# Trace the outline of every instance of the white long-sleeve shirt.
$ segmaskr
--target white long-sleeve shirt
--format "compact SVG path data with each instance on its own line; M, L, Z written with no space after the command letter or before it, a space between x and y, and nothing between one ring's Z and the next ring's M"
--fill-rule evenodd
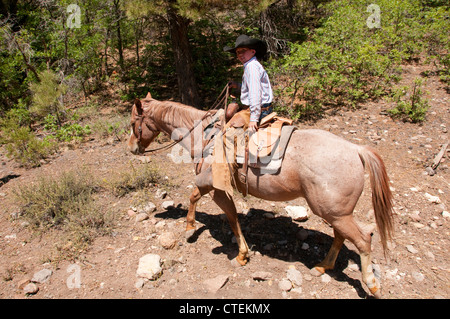
M255 122L259 122L259 118L261 113L261 106L272 102L273 94L269 78L267 73L263 67L255 57L252 58L244 64L244 73L242 78L241 91L241 95L240 99L242 104L248 105L251 113L250 117L250 121Z

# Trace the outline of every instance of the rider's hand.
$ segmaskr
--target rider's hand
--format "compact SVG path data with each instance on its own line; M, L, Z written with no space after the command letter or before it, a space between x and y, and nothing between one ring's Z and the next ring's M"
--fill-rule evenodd
M256 132L258 130L258 126L257 122L251 122L253 121L249 122L248 129L251 132Z

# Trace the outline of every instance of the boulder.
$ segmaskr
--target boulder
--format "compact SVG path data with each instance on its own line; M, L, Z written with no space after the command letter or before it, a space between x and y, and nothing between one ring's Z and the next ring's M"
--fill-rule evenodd
M139 263L138 268L136 274L137 276L142 278L146 278L150 280L155 280L160 276L162 272L161 263L161 258L159 255L155 254L147 254L139 259Z

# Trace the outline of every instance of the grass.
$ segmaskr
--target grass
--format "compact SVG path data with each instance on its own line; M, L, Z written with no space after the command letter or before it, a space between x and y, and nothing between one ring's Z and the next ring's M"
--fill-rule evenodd
M92 176L86 170L74 171L65 172L58 176L43 176L34 183L14 191L15 198L22 207L21 214L35 231L42 232L53 230L61 230L62 234L54 246L59 252L58 256L64 256L64 258L76 258L79 253L87 248L92 241L98 236L108 234L113 227L113 217L111 212L102 210L99 204L95 199L95 195L102 189L95 183Z
M134 166L131 166L131 170L113 177L111 180L107 181L108 187L113 194L118 197L122 197L132 192L144 190L156 184L160 184L163 180L162 176L160 174L156 168L150 165L141 165L138 171Z
M14 196L21 210L20 216L27 220L35 234L49 234L51 238L55 238L53 255L48 257L49 261L70 260L79 258L82 252L86 251L95 238L111 234L114 228L114 211L110 207L111 198L120 198L133 192L134 200L147 201L151 193L155 190L155 186L161 187L169 186L156 167L146 164L137 168L133 167L125 172L111 174L108 180L98 182L90 171L86 169L76 169L53 176L42 176L33 183L14 189ZM106 203L104 199L102 207L102 198L107 198Z

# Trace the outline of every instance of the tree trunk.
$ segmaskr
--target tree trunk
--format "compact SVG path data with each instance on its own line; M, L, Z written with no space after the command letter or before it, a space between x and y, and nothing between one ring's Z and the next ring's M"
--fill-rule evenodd
M168 10L168 15L169 29L172 42L172 46L174 53L175 64L177 75L180 96L182 103L196 107L202 106L194 73L193 60L188 40L188 35L187 31L189 23L189 20L181 16L177 13L175 8L170 7Z
M120 11L120 0L114 0L114 5L116 22L117 40L117 47L119 54L119 65L121 69L122 73L124 70L124 62L123 49L123 45L121 33L121 24L122 14Z

